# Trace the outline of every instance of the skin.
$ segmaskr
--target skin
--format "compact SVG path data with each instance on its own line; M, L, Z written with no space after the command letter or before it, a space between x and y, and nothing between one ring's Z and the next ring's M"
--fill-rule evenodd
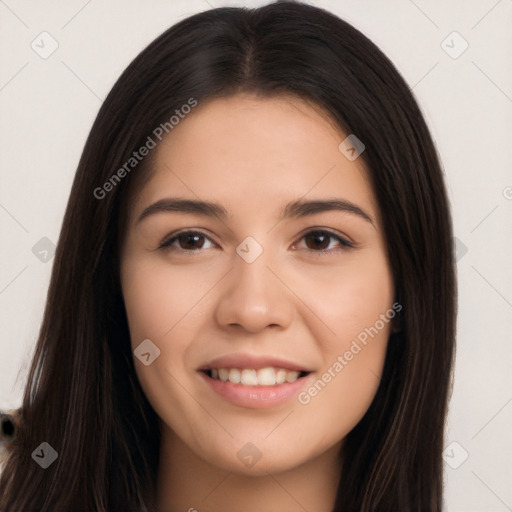
M135 368L144 392L160 418L162 426L161 457L157 483L159 511L293 511L326 512L333 507L341 472L339 453L344 438L365 414L375 395L382 371L391 321L380 330L307 405L299 402L296 396L273 408L259 409L236 406L211 390L196 370L213 358L233 353L280 356L314 370L307 378L311 386L349 349L354 339L392 307L394 289L377 203L361 158L351 161L337 148L346 135L318 108L292 97L261 98L245 94L202 103L173 129L157 150L154 172L131 207L127 231L121 250L121 279L133 349L148 338L160 349L160 356L147 366L135 358ZM280 219L285 204L291 201L334 198L349 200L370 215L372 222L345 211L326 211L300 218ZM137 220L148 206L168 196L219 202L229 213L225 220L196 213L160 211ZM252 263L245 262L234 249L250 235L263 247L263 253ZM206 235L191 242L176 240L171 247L158 248L167 235L190 228ZM244 465L236 453L250 441L262 456L253 466ZM347 249L333 237L305 236L311 228L328 230L354 244Z

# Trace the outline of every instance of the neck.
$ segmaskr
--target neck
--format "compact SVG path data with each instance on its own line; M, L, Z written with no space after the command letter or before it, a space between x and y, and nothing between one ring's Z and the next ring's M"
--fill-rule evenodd
M198 456L167 427L163 427L157 485L157 512L241 512L260 512L264 510L278 510L290 512L331 512L334 506L341 470L341 462L339 456L341 441L319 456L299 466L277 473L268 473L258 476L252 476L218 468Z

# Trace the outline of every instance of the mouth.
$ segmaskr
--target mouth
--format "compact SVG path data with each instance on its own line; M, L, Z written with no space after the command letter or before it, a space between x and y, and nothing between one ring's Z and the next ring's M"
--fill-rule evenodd
M207 393L213 392L215 396L220 397L236 406L253 409L266 409L287 403L312 381L314 371L298 362L269 355L261 355L245 353L233 353L215 359L200 367L197 372L206 386Z
M206 386L205 392L210 393L233 405L247 409L268 409L289 403L305 388L313 382L313 372L302 370L292 370L285 368L269 366L261 368L203 368L197 372Z
M263 387L281 385L292 383L309 375L311 372L304 370L290 370L286 368L268 366L259 369L251 368L210 368L199 370L203 373L210 379L243 386L259 386Z

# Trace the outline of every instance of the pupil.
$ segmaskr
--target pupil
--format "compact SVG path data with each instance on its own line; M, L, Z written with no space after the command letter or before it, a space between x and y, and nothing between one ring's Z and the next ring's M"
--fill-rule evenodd
M202 235L198 234L186 234L181 236L181 239L182 245L191 245L194 249L194 247L198 247L193 244L198 241L198 239L202 237ZM199 247L201 247L202 243L201 245Z
M324 248L328 246L329 244L328 245L329 236L325 234L312 234L311 237L313 238L315 246L322 246L319 248ZM323 238L323 242L322 244L322 240Z

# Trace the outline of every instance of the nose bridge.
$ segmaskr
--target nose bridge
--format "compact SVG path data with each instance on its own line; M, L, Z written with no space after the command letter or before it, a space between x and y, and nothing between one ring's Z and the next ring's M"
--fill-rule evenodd
M239 325L250 331L256 331L270 325L276 325L286 326L290 322L292 305L285 289L270 269L276 266L274 251L266 249L249 236L237 248L233 258L233 269L219 299L216 313L218 322L225 326L235 324Z
M253 260L247 260L238 254L234 259L234 273L238 283L237 287L240 291L246 288L246 292L256 295L270 292L268 280L273 276L268 267L272 267L272 256L269 251L263 251ZM250 248L248 254L254 249Z

